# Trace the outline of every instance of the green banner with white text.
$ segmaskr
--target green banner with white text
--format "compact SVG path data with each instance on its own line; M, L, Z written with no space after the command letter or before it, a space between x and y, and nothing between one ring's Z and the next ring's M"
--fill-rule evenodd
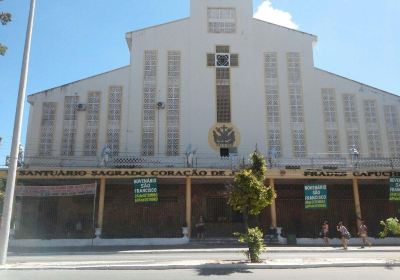
M158 191L157 178L155 177L143 177L145 178L140 178L134 179L134 199L135 203L139 203L158 202Z
M390 182L389 186L390 190L389 200L392 201L400 201L400 177L391 177L389 182Z
M305 202L305 209L326 209L327 207L327 187L326 185L318 184L310 184L304 186Z

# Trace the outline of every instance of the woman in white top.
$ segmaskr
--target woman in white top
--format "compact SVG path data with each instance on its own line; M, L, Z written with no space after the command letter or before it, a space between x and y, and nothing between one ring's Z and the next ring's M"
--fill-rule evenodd
M337 231L339 231L340 232L342 245L345 250L347 250L348 245L348 241L350 238L350 234L345 226L344 226L342 221L340 221L337 226Z

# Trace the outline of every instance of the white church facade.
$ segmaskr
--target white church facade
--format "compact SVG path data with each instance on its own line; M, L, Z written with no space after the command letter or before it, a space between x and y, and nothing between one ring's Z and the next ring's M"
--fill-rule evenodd
M278 195L277 201L257 219L264 229L278 226L301 237L311 237L318 233L322 219L332 219L331 224L343 219L354 232L361 216L368 221L374 234L379 230L378 220L400 212L399 202L389 201L389 178L400 174L400 97L315 67L313 59L313 49L318 39L314 35L290 29L253 18L252 0L191 0L190 17L152 27L125 33L131 62L124 67L30 95L28 99L30 107L24 166L19 175L21 185L44 186L98 181L98 201L93 219L104 238L154 237L154 232L167 232L164 237L178 237L183 223L193 232L193 225L200 215L205 217L208 236L227 236L239 226L241 217L227 208L224 185L232 180L231 171L237 170L256 148L267 157L269 166L266 184L274 185ZM147 210L130 204L132 178L149 175L159 177L159 205ZM311 183L326 184L328 189L328 209L310 212L304 209L304 185ZM61 202L50 202L52 210L47 209L39 198L22 198L21 213L37 209L34 219L56 212ZM89 219L80 221L87 237L93 235L89 206L77 207L70 216L87 215ZM63 236L66 232L67 217L54 220L62 221L51 237ZM40 231L31 230L31 235L22 233L20 238L40 237L49 227L45 223ZM83 199L78 202L83 205L91 199ZM24 201L30 205L24 212Z

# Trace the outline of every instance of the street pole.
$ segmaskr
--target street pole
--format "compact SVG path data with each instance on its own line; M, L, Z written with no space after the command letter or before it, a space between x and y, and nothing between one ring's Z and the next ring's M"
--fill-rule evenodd
M0 265L4 265L6 262L8 247L9 236L12 213L16 176L21 130L25 98L26 87L29 62L29 57L34 14L35 4L35 0L31 0L25 43L19 87L15 118L11 151L7 178L6 191L4 202L2 221L0 231Z

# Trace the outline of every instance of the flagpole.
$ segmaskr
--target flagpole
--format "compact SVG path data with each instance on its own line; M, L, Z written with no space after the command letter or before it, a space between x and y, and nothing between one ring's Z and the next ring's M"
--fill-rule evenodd
M10 227L12 214L16 176L19 146L20 142L24 105L25 100L27 79L28 73L30 48L35 6L36 0L31 0L25 43L19 87L18 97L17 101L12 144L7 178L6 191L4 202L2 221L0 231L0 265L4 265L6 263L8 247Z

